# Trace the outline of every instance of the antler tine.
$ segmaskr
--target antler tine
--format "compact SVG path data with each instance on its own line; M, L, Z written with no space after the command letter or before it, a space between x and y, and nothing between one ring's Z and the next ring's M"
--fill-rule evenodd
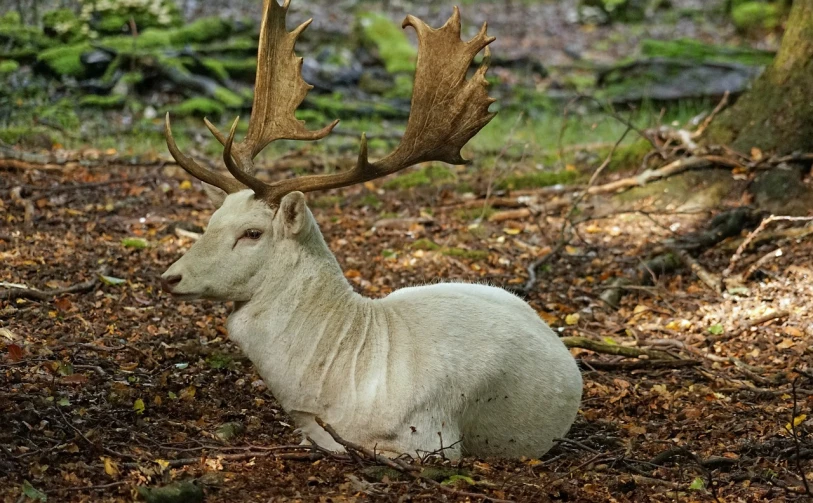
M224 147L223 158L227 168L237 181L241 182L254 191L256 196L262 198L266 193L268 188L267 184L253 176L253 162L250 164L252 172L249 172L235 162L232 154L234 145L234 139L236 130L239 120L239 115L233 122L228 137L224 143Z
M496 100L488 96L485 76L490 60L489 44L496 39L487 35L485 22L478 34L466 43L460 39L460 11L455 7L453 14L441 28L433 29L414 16L407 16L402 27L411 26L416 30L419 46L410 115L404 135L394 151L378 161L370 163L367 157L367 138L362 134L358 163L349 171L327 175L315 175L283 180L267 185L263 198L272 205L278 204L285 194L297 190L305 192L347 186L385 176L419 163L432 160L455 164L467 163L459 150L496 115L488 111L489 105ZM474 57L485 48L483 63L470 80L466 80L466 73Z
M331 132L338 120L317 131L306 130L304 121L296 119L295 112L313 86L306 83L301 76L302 58L295 55L294 49L297 38L312 22L308 19L290 32L286 31L285 24L289 0L281 6L274 0L264 0L264 9L258 49L258 62L252 111L245 140L233 143L231 158L240 171L250 174L255 172L253 158L270 143L280 139L308 141L321 139ZM227 138L213 125L207 121L207 126L220 143L226 146ZM262 182L257 180L246 184L252 187Z
M172 134L169 113L167 113L165 119L165 136L168 148L172 156L181 167L193 176L204 182L215 186L223 190L229 194L246 188L236 180L214 171L201 166L195 161L181 152L176 143Z

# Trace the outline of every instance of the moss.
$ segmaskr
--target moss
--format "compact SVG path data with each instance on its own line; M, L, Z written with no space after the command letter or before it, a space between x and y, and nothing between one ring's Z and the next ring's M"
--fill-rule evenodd
M656 58L670 58L703 62L730 62L748 65L767 65L774 59L774 52L764 51L742 47L707 44L697 40L683 38L669 41L648 39L642 40L641 51L644 56Z
M413 76L403 74L401 75L396 75L394 81L394 85L390 90L385 93L385 97L390 98L410 98L412 94L414 81Z
M212 40L225 39L229 37L233 30L233 25L228 21L219 17L207 17L199 19L180 28L173 30L172 35L172 43L175 45L181 45L208 42Z
M424 186L430 186L436 183L440 183L450 181L456 178L453 172L447 167L440 165L429 165L429 166L400 175L384 183L384 188L389 189L406 189Z
M229 74L225 68L222 62L216 59L212 58L204 58L200 61L209 74L219 80L224 81L229 79Z
M609 167L612 170L621 170L640 166L644 158L653 148L650 142L642 138L631 143L618 146L613 153ZM601 154L603 158L607 154Z
M411 244L411 248L418 250L435 251L441 249L441 246L437 244L431 240L427 238L420 238Z
M0 141L7 144L13 145L20 144L24 145L37 146L41 148L49 148L54 144L54 140L49 131L42 127L18 126L11 126L6 128L0 128Z
M67 76L78 78L82 76L85 70L80 59L82 53L89 51L91 47L89 43L86 42L78 44L55 47L41 52L37 59L52 71L58 75Z
M173 113L182 116L207 117L216 117L222 115L225 111L225 107L217 101L208 98L200 97L193 97L173 107Z
M122 35L110 36L99 39L96 45L113 50L121 54L132 54L151 49L163 49L171 46L171 34L168 30L154 29L147 29L142 32L136 37L129 35Z
M112 109L123 108L125 101L125 97L120 95L111 95L107 96L95 95L87 95L80 98L79 103L81 107L97 108L102 109Z
M414 72L417 54L416 50L410 43L404 31L388 17L382 14L374 12L363 12L358 19L358 32L362 44L368 47L376 49L387 71L391 73L406 72Z
M230 77L242 80L254 80L256 73L257 57L255 56L239 59L231 58L219 59L217 60L222 68Z
M444 255L459 258L474 260L483 260L488 258L490 252L483 250L471 250L460 248L453 247L455 248L444 248L441 253Z
M358 206L362 207L367 206L371 207L375 209L379 208L382 204L382 202L375 194L371 193L366 193L362 198L358 200Z
M756 1L742 3L733 8L731 15L733 23L739 31L745 33L760 29L773 30L779 25L782 12L778 4Z
M45 106L41 107L37 110L38 117L46 122L57 125L63 129L69 131L78 129L81 123L74 109L74 102L70 99L66 98Z
M0 62L0 75L4 75L9 74L15 72L19 68L19 64L15 61L11 60L4 60Z
M15 10L10 10L4 14L0 18L0 26L18 26L22 25L22 21L19 12Z
M64 42L69 42L82 38L81 29L81 22L71 9L63 8L46 12L42 17L42 23L44 32L49 36L60 40Z
M244 103L244 98L230 90L224 87L217 87L214 92L214 98L216 99L230 108L237 108L241 107Z
M536 172L516 174L509 175L497 183L497 187L504 190L509 189L516 189L514 190L545 187L560 184L566 184L575 181L578 177L578 173L574 171L536 171Z

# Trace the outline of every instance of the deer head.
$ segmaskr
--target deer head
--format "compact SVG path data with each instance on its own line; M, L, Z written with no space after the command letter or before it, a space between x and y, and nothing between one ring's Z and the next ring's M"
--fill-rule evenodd
M289 0L281 6L274 0L265 0L258 53L258 65L252 111L245 140L235 142L236 118L227 137L206 119L206 126L224 147L223 158L231 177L203 167L178 149L171 132L169 114L166 118L166 138L169 151L183 169L204 182L219 189L224 198L201 239L162 275L163 288L171 293L189 298L202 297L223 300L248 301L258 286L273 276L283 282L303 254L318 254L326 247L317 226L304 201L304 192L344 187L382 177L422 162L440 161L452 164L465 164L459 150L495 115L487 110L494 100L487 95L485 75L489 57L488 45L495 39L487 36L485 23L477 35L467 43L460 39L460 18L458 9L440 29L433 29L417 18L409 15L402 24L416 29L419 46L411 109L404 135L399 144L390 154L375 162L368 160L366 137L362 134L357 164L351 169L337 173L305 176L268 183L257 178L253 159L268 144L278 139L317 140L329 134L338 121L316 131L306 129L303 121L295 119L295 112L311 87L301 77L302 59L293 54L296 40L309 24L310 20L288 33L285 23ZM469 80L465 76L474 58L484 48L484 62Z

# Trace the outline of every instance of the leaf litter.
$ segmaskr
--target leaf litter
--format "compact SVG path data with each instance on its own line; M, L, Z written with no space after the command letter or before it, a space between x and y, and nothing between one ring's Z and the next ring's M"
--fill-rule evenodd
M169 486L176 492L205 493L207 501L329 500L342 501L464 500L416 481L368 477L360 465L329 457L317 460L282 459L270 449L297 444L299 436L247 359L230 342L224 325L229 306L206 301L187 303L171 299L159 289L158 276L195 241L175 229L202 229L212 211L202 191L179 188L185 181L157 177L136 190L124 183L82 192L62 204L45 202L31 228L24 228L24 208L7 203L0 231L0 281L36 288L61 288L92 279L103 264L110 270L92 290L67 294L48 301L19 298L0 301L0 498L61 501L130 501L135 491L149 500L156 487ZM812 471L809 412L813 399L810 369L813 291L810 241L791 240L748 286L748 295L715 294L684 269L624 297L616 311L597 300L607 282L635 268L651 244L670 235L670 227L690 228L698 222L696 215L646 216L623 214L591 221L589 229L542 270L526 299L558 333L624 347L648 347L702 361L695 367L623 367L623 358L573 348L575 357L607 368L584 368L584 399L578 419L569 435L540 460L463 459L459 468L467 474L445 477L444 482L488 497L521 501L792 501L804 498L803 473ZM528 264L554 247L560 216L491 222L454 210L467 200L460 193L432 188L387 191L376 186L345 189L341 204L319 205L319 195L309 198L312 209L354 289L378 298L400 287L443 279L487 283L508 287L526 282ZM130 177L141 167L115 170L73 169L60 172L5 172L4 186L79 183ZM720 271L728 264L731 253L716 247L701 257L707 267ZM383 214L404 224L376 226ZM377 209L363 203L370 192L381 202ZM479 181L474 170L460 177L475 186ZM758 258L771 248L770 242L749 253ZM122 245L135 236L149 247ZM451 462L432 458L425 463L447 466Z

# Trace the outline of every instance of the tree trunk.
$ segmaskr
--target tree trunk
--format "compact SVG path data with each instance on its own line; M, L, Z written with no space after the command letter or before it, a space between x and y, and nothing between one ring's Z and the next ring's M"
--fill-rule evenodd
M726 144L745 154L755 147L767 153L785 154L795 151L813 152L813 0L794 0L780 48L774 61L741 98L712 124L708 132L708 142L714 144Z

